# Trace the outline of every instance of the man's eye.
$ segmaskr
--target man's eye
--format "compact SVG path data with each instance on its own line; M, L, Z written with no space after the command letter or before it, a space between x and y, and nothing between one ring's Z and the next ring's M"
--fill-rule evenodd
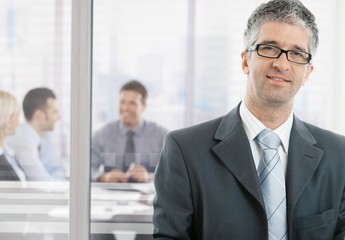
M296 57L304 57L305 54L299 51L291 51L290 54Z
M263 45L265 46L261 46L261 51L270 52L277 52L277 48L273 47L275 46Z

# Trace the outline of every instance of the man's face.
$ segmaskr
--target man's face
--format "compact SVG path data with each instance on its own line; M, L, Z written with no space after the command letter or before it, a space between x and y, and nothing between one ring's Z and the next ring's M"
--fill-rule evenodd
M251 104L260 104L268 107L287 106L292 107L294 97L303 84L304 85L313 69L313 65L300 65L288 61L284 53L277 59L269 59L258 55L256 51L248 53L242 52L242 68L244 73L248 75L248 80L246 94L246 99ZM276 46L285 50L300 50L308 52L309 33L298 26L292 25L286 23L272 22L267 22L262 25L256 44L260 44L264 43Z
M125 125L129 128L133 128L137 126L141 120L141 118L145 109L145 106L142 101L142 95L138 92L129 90L125 90L120 92L119 101L119 112L120 118Z
M55 123L59 118L59 113L57 100L53 98L48 98L46 103L46 107L44 111L44 116L42 122L42 130L45 131L52 131L54 128Z

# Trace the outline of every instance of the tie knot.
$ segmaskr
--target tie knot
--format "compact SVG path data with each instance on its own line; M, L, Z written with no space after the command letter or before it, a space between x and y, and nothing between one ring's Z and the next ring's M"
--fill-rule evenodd
M277 149L278 147L281 143L281 141L278 135L274 132L268 129L264 129L258 134L256 138L257 138L259 144L263 150L267 149L268 148L273 149Z
M127 132L127 136L130 138L132 138L134 135L134 131L130 130Z

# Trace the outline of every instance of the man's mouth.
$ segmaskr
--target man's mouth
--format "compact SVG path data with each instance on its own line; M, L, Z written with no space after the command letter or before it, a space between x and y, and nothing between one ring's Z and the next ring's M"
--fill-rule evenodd
M285 78L274 76L267 76L267 78L268 78L275 81L289 82L291 81Z

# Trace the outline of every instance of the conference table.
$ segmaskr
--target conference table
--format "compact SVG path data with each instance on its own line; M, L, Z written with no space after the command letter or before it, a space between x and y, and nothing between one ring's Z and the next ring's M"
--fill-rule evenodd
M69 240L69 182L0 182L0 239L12 240ZM91 183L90 196L90 227L91 239L100 240L116 239L117 240L129 240L152 239L152 214L153 212L152 203L154 195L154 188L152 183Z

